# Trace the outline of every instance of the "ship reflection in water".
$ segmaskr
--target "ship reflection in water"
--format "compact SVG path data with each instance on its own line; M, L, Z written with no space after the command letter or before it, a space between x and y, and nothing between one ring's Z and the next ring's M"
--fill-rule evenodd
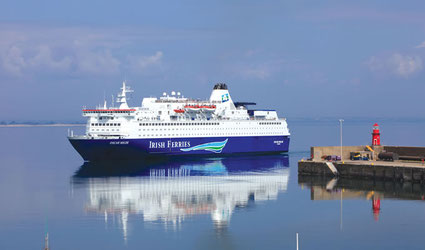
M381 200L389 199L408 200L420 200L424 201L425 195L425 187L419 183L402 182L398 182L378 180L354 179L340 179L321 176L308 176L298 175L298 184L303 187L308 186L311 191L311 200L339 200L356 199L363 199L370 200L371 204L371 211L375 220L379 220L379 216L381 208Z
M98 164L86 163L77 171L72 180L74 189L83 188L87 190L88 194L87 202L85 206L85 210L105 216L105 224L110 216L120 216L124 238L127 238L128 216L132 214L141 215L144 222L161 222L168 228L179 229L184 220L195 215L209 214L217 231L225 230L229 223L232 215L236 210L251 207L256 203L271 200L276 200L279 192L285 192L287 188L289 175L289 164L287 155L279 155L277 156L263 156L216 158L191 160L175 159L169 161L126 164Z

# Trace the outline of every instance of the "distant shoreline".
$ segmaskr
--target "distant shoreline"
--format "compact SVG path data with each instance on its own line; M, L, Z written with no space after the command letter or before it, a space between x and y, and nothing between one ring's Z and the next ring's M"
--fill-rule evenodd
M84 126L87 124L73 124L59 123L57 124L6 124L0 125L0 127L61 127L78 126Z

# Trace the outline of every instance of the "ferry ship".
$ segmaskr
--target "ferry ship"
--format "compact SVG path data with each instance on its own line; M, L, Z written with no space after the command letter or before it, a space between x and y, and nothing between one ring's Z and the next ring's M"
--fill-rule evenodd
M215 85L210 96L209 100L197 100L184 97L180 92L163 93L161 98L149 97L143 99L140 107L129 107L127 100L127 93L133 92L124 81L116 102L116 106L108 107L105 100L104 106L91 109L83 108L83 116L88 118L85 135L75 135L71 132L68 136L69 141L85 161L120 160L160 156L195 155L237 154L246 153L278 153L287 152L289 147L290 135L287 123L285 118L279 118L275 110L260 110L248 109L248 106L256 104L248 102L233 102L226 84L220 83Z

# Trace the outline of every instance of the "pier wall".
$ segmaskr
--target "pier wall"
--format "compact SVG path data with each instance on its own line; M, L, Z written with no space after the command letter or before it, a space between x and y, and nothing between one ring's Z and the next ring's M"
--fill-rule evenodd
M417 147L395 146L372 146L373 150L372 158L376 160L378 154L383 151L392 152L398 154L401 158L409 160L418 160L425 159L425 147ZM311 147L311 160L321 160L321 157L325 155L341 155L341 146L323 146L319 147ZM342 146L342 159L350 159L350 152L361 151L368 151L366 145L359 146Z
M425 147L416 147L396 146L384 146L384 150L388 152L392 152L396 153L402 158L410 159L415 160L425 159Z
M332 162L337 170L340 177L353 178L381 179L384 180L397 180L415 182L425 182L425 166L418 165L416 166L407 166L396 163L383 163L372 161L365 161L364 163L360 162ZM335 176L324 161L300 161L298 164L298 175Z
M341 147L339 146L325 146L323 147L311 147L311 152L312 160L321 160L322 155L341 155ZM346 146L342 147L342 157L346 159L350 157L350 152L355 151L362 151L364 150L364 146Z
M341 147L339 146L322 146L320 147L311 147L311 159L314 160L321 160L322 155L341 155ZM342 149L342 159L349 159L350 157L350 153L356 151L367 151L367 149L365 145L360 145L362 146L343 146ZM383 148L382 146L374 146L375 154L376 155L380 153L378 152L381 152Z

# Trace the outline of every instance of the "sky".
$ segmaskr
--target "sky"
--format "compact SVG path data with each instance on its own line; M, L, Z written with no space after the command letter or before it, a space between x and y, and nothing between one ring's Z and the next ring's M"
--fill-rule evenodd
M57 1L49 0L27 1L1 1L0 12L0 104L3 108L0 114L0 121L80 121L83 106L94 107L116 95L124 79L135 90L129 103L139 107L144 96L160 96L163 92L180 91L186 96L196 98L208 98L215 82L226 82L233 100L257 102L259 108L276 108L280 116L292 118L351 117L423 118L425 114L423 106L425 70L425 5L422 1L372 1L368 0L350 1L166 1Z

